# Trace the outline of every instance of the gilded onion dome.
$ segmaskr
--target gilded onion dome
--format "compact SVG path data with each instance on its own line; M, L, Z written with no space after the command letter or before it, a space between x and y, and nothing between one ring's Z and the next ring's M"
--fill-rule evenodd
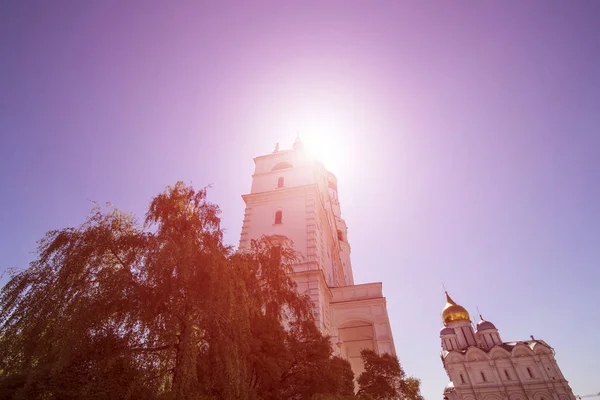
M452 321L469 321L470 323L470 318L469 314L465 308L459 305L453 300L451 298L447 292L445 292L446 296L447 303L442 312L442 317L444 325L446 325Z

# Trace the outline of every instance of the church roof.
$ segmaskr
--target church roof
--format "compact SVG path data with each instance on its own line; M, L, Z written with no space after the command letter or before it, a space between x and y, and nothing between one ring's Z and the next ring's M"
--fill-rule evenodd
M542 345L548 348L548 349L553 350L551 346L546 343L545 341L537 339L532 340L522 341L504 342L499 346L511 353L518 344L523 344L527 346L532 350L538 344ZM470 348L475 347L482 351L488 353L492 351L496 346L488 349L477 347L479 346L471 346L467 348L462 350L452 350L452 352L457 353L465 354ZM442 353L443 357L450 352L445 349Z
M494 324L489 321L483 320L481 320L477 325L477 331L493 329L497 329Z
M552 347L548 345L545 341L536 339L533 340L521 341L508 342L504 342L501 346L502 347L508 351L512 351L513 348L520 344L524 344L528 346L532 351L536 344L540 344L546 347L552 351Z
M455 334L455 332L453 328L447 327L443 327L440 332L440 336L443 335L451 334Z

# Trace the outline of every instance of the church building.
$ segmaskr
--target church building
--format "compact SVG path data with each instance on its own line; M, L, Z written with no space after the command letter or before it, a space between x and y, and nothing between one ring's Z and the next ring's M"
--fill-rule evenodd
M575 400L572 390L562 373L554 356L554 350L549 344L532 336L530 340L511 342L503 342L495 325L481 317L474 331L469 314L466 309L455 302L446 292L446 305L442 312L443 327L440 333L442 348L441 357L443 365L450 380L444 391L444 400Z
M246 205L239 248L249 247L252 240L265 235L275 238L286 237L292 241L294 249L301 255L301 260L295 264L293 276L301 293L307 293L313 302L315 317L322 332L332 337L333 347L336 354L348 359L356 376L364 370L359 351L365 348L372 349L380 353L396 354L381 282L355 284L351 264L351 248L348 238L348 228L342 216L338 194L337 180L334 174L326 170L323 164L313 159L305 151L302 143L298 137L290 150L280 150L278 144L272 153L254 158L255 167L250 192L242 196Z

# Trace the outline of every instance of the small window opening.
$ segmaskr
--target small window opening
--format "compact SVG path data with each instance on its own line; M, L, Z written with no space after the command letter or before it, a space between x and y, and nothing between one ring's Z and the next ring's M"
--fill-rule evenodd
M284 179L283 177L279 177L278 180L277 187L280 188L284 186Z
M275 214L275 224L281 224L282 222L282 211L277 211Z
M465 380L463 375L461 373L460 375L461 383L464 384L465 384Z
M534 378L534 377L530 368L528 367L526 368L530 378Z
M507 380L510 380L510 376L507 370L504 370L505 375Z
M342 231L338 229L337 232L337 236L339 241L343 241L343 235Z
M485 372L481 372L481 375L483 382L487 382L486 377L484 373Z

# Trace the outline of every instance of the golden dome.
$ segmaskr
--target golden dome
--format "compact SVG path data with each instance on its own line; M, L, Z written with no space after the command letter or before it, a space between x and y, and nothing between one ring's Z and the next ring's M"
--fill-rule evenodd
M459 305L451 299L446 291L446 297L447 303L442 312L442 318L445 326L446 324L452 321L470 321L470 317L469 314L465 308Z

